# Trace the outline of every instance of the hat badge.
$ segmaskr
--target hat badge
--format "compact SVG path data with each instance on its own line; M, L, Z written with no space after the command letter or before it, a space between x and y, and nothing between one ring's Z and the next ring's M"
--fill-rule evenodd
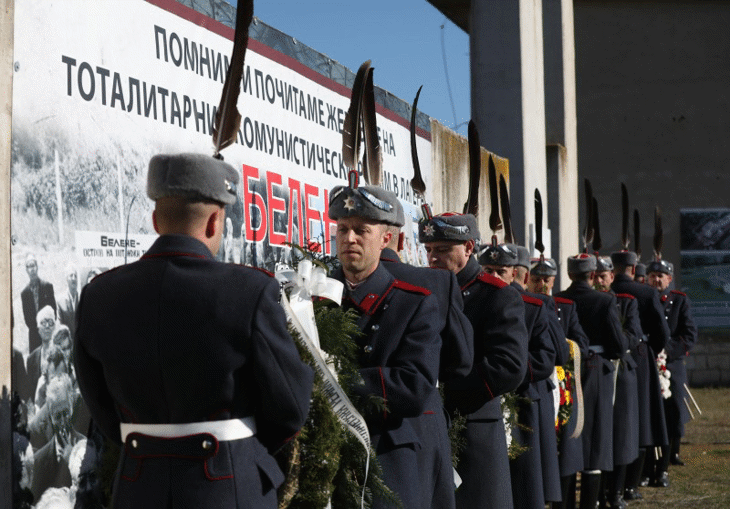
M355 209L355 201L352 196L350 196L345 199L344 204L344 208L350 211Z
M434 228L431 224L427 224L424 228L424 234L425 236L430 237L434 236Z

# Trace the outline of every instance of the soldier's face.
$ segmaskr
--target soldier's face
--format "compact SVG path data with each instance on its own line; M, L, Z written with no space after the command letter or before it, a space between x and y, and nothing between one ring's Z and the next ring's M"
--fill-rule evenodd
M612 283L614 279L614 275L612 271L604 271L600 272L596 272L596 275L594 279L594 288L599 291L606 292L609 290Z
M377 268L381 252L388 244L391 235L385 225L356 217L347 217L338 220L336 238L337 256L341 263L346 276L354 282L363 280Z
M528 283L528 291L533 293L537 293L547 295L551 295L552 289L554 285L555 280L555 276L548 276L530 275Z
M514 267L508 267L492 265L483 266L484 271L496 277L509 284L514 280Z
M652 272L648 274L648 284L656 289L660 292L665 291L669 286L672 280L672 276L671 275L659 272Z
M460 242L438 241L425 244L429 267L445 269L457 274L466 266L473 252L474 246L474 241Z

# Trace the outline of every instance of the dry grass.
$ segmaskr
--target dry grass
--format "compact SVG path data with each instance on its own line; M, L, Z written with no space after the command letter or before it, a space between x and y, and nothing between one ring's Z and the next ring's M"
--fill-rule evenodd
M730 388L706 388L691 390L703 412L701 416L695 411L695 419L687 425L680 452L686 466L670 466L670 487L665 489L653 488L642 488L643 500L631 502L630 506L644 509L674 507L710 509L730 509Z

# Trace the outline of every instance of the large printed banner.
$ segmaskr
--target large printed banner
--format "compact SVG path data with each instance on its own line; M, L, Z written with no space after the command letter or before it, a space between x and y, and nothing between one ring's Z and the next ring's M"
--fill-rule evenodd
M19 485L29 500L69 496L83 505L86 470L90 451L99 451L98 437L88 437L88 416L78 398L70 356L76 304L83 285L100 271L138 259L156 238L151 219L152 203L145 194L147 164L152 154L185 151L212 154L211 128L231 55L233 30L171 0L129 0L112 2L24 0L15 3L11 194L12 210L13 338L14 360L13 387L19 387L23 410L16 444L27 467ZM341 153L341 130L351 91L291 58L252 39L249 45L239 105L243 118L237 143L223 151L225 159L240 171L239 200L228 208L225 237L219 256L224 261L251 264L272 270L292 259L287 243L306 245L334 255L334 225L327 215L329 189L348 180ZM409 184L412 174L408 121L378 106L378 133L383 150L384 186L398 194L411 220L417 219L419 203ZM417 143L427 189L431 189L431 142L428 133L420 132ZM405 255L411 263L425 264L424 253L415 241L415 222L409 222ZM59 420L65 409L73 418ZM346 64L355 69L361 62L350 62Z

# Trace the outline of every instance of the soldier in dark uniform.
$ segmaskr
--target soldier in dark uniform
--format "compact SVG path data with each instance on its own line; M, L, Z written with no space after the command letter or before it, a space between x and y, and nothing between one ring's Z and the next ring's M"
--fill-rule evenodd
M637 364L637 377L639 381L640 435L639 440L640 450L638 459L627 469L627 500L641 497L637 490L640 473L644 469L642 462L648 460L653 466L653 456L650 452L650 447L667 445L666 429L662 416L664 412L655 360L657 355L665 346L669 337L669 331L665 320L657 291L645 284L633 281L638 256L632 251L619 251L611 254L611 259L614 266L614 280L610 287L618 294L628 294L636 297L643 338L632 355ZM658 486L668 485L668 476L660 474L652 481Z
M568 259L568 272L573 284L556 296L574 301L581 326L590 340L589 355L585 364L585 372L583 379L585 418L583 434L584 469L582 473L580 509L594 509L599 496L601 472L613 470L613 380L614 366L611 360L621 358L626 350L628 342L622 330L615 296L597 291L592 287L597 266L595 255L581 254Z
M621 359L614 361L616 368L614 408L613 414L614 422L613 444L614 464L613 472L606 477L606 498L612 508L625 508L624 493L627 466L637 459L639 452L639 417L637 364L632 355L636 350L643 337L638 312L638 307L635 297L629 294L615 294L611 288L611 284L614 280L613 265L609 257L597 257L597 267L594 287L599 291L613 293L616 297L622 326L629 343L629 348Z
M445 384L445 404L450 413L457 410L467 418L464 434L466 446L460 456L457 471L463 481L456 495L457 508L508 508L513 506L505 430L499 396L516 389L522 382L526 373L528 336L524 323L524 304L518 292L503 281L482 271L473 254L479 235L474 215L447 213L426 218L419 223L419 240L425 244L431 267L448 269L456 274L464 300L464 311L474 329L474 366L468 376Z
M634 281L641 283L646 283L647 267L646 265L638 261L635 268Z
M471 325L463 312L463 300L455 275L447 270L412 266L401 262L397 253L402 245L403 234L401 228L405 221L403 208L396 196L388 191L381 191L396 209L397 225L387 225L392 237L387 247L381 251L380 262L398 280L427 288L435 296L444 325L440 333L441 343L439 378L440 383L469 375L474 358L473 334ZM453 471L446 413L443 409L440 395L433 393L422 418L414 419L421 442L419 458L422 462L419 467L423 498L419 507L449 508L454 505Z
M647 270L649 285L660 291L660 300L663 305L668 326L670 330L670 338L665 347L667 358L667 369L671 373L670 384L671 397L664 401L667 429L670 441L670 448L664 448L660 469L666 472L667 460L675 465L683 465L679 452L681 438L684 434L684 426L690 419L688 408L689 398L685 386L688 382L685 362L685 358L696 343L698 333L692 317L690 300L684 292L669 289L673 276L673 268L670 263L660 260L650 263Z
M578 405L583 403L577 399L577 383L580 379L582 359L587 355L589 342L579 322L575 304L572 300L560 297L553 297L559 324L563 333L563 342L567 338L577 343L580 354L580 361L577 357L574 362L573 382L569 388L573 402L573 408L567 423L561 431L561 438L558 445L559 457L559 470L561 490L561 502L553 503L553 509L571 508L575 507L576 473L583 470L583 453L582 440L580 436L572 437L578 425ZM551 294L557 272L557 264L551 259L537 259L531 269L528 289L534 293L542 294L547 296ZM565 357L564 364L569 359Z
M215 261L224 226L225 204L235 203L238 175L231 165L214 158L198 154L154 155L149 164L147 194L156 202L152 221L160 236L139 261L102 273L84 287L79 303L74 358L79 387L94 419L106 436L123 445L113 497L114 508L277 507L276 489L285 479L272 453L299 431L308 413L313 377L312 370L302 362L288 331L285 316L279 302L279 285L271 275L257 269Z
M528 295L542 301L546 309L546 316L548 320L548 326L555 351L555 361L553 371L550 376L537 384L540 397L538 401L539 414L541 422L540 431L541 456L543 484L545 499L548 504L562 501L559 467L557 437L555 431L555 418L556 412L554 400L554 391L556 390L557 376L555 368L565 364L570 355L569 348L559 322L554 300L546 295L528 290L531 263L529 250L522 246L515 246L518 254L513 284L518 284L523 292L528 291Z
M468 375L472 368L474 357L473 332L470 322L463 312L463 299L455 274L447 270L412 266L401 262L399 256L403 235L400 226L390 224L388 228L392 235L388 246L381 252L380 261L397 279L425 287L435 295L444 318L445 326L441 332L442 344L439 374L439 380L444 383L455 378L462 378ZM402 205L393 193L386 191L385 195L389 197L388 201L395 204L400 224L405 224Z
M519 292L525 304L525 323L528 333L528 369L524 380L515 392L523 399L518 408L518 420L519 426L512 429L513 439L527 447L526 451L510 461L510 470L514 507L544 509L546 497L541 456L543 451L542 438L552 439L545 447L555 463L555 474L557 479L557 444L555 439L552 394L546 394L545 384L555 369L556 345L548 316L547 308L540 299L527 293L524 288L515 278L520 257L517 246L513 244L490 244L483 248L479 257L479 262L484 270L508 283ZM545 434L542 428L546 421L542 417L542 412L549 413L547 421L549 434ZM541 398L549 398L549 406Z
M382 468L384 482L399 497L405 508L422 508L425 489L435 493L451 493L451 499L445 507L453 506L453 477L437 477L438 470L432 465L434 482L445 483L445 487L422 486L420 469L426 454L432 461L437 459L439 440L424 434L435 427L431 421L442 413L437 387L441 341L440 333L445 326L436 297L427 289L396 279L379 261L383 249L388 245L391 235L387 225L399 225L397 210L384 189L373 186L358 187L352 173L350 185L333 188L330 195L329 217L337 222L337 255L342 265L332 276L345 284L343 306L359 313L358 325L364 334L356 339L361 349L359 363L363 384L355 387L355 394L365 398L374 395L384 399L387 410L365 413L374 450ZM386 507L386 501L375 499L374 507Z

